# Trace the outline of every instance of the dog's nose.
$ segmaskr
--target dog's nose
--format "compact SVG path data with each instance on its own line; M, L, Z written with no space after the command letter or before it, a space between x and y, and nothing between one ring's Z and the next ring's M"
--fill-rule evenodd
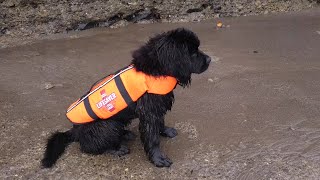
M206 57L206 62L208 65L211 61L211 58L209 57L210 56Z

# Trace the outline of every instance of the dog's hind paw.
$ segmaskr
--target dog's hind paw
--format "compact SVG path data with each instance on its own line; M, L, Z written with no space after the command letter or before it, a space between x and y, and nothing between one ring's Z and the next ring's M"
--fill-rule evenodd
M131 141L135 140L135 139L137 135L132 132L133 131L126 130L123 136L123 139L126 141Z
M160 150L155 151L152 155L151 154L150 161L157 167L170 167L172 163L172 162L169 158L162 154Z
M160 133L161 136L172 138L176 137L178 134L177 130L174 128L169 127L165 127L163 132Z
M120 157L126 155L130 153L130 149L126 146L125 145L121 145L119 149L117 150L110 150L106 152Z

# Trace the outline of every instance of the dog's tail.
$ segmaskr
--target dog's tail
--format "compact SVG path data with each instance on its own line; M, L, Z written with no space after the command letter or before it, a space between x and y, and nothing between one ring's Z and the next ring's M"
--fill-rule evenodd
M55 133L51 135L47 142L46 149L44 156L44 157L41 162L43 168L49 168L53 166L59 158L64 152L67 146L74 141L73 135L71 130L69 130L65 132L55 132Z

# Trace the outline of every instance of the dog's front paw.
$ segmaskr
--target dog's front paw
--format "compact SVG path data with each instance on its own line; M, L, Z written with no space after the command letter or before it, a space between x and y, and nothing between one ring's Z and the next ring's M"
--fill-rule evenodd
M159 134L165 137L173 138L177 136L178 134L177 130L174 128L169 127L165 127L163 132L162 132Z
M150 161L157 167L170 167L172 163L172 161L162 153L161 152L160 150L155 150L150 157Z

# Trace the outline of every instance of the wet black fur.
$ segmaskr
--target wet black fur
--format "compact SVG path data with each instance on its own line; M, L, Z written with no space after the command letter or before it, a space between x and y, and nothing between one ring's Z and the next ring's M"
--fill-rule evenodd
M80 142L80 147L82 152L92 154L102 154L107 152L121 156L129 153L129 149L126 145L126 142L135 138L133 133L124 129L132 120L139 117L140 122L139 126L140 136L146 153L152 163L158 167L168 167L173 163L160 149L160 135L172 138L177 135L177 131L173 128L165 127L164 118L167 111L171 110L174 100L174 94L171 92L166 95L159 95L146 93L136 102L132 104L114 116L106 120L97 120L91 123L80 125L74 125L73 128L65 132L56 132L49 138L44 157L42 160L42 166L46 168L52 167L58 159L63 153L66 147L72 142ZM208 67L210 63L210 57L205 54L198 49L200 43L197 36L191 31L180 28L161 34L157 35L149 40L145 45L134 51L132 63L134 64L137 70L153 76L169 75L177 78L180 86L187 87L191 82L191 74L196 73L198 74L204 72Z

